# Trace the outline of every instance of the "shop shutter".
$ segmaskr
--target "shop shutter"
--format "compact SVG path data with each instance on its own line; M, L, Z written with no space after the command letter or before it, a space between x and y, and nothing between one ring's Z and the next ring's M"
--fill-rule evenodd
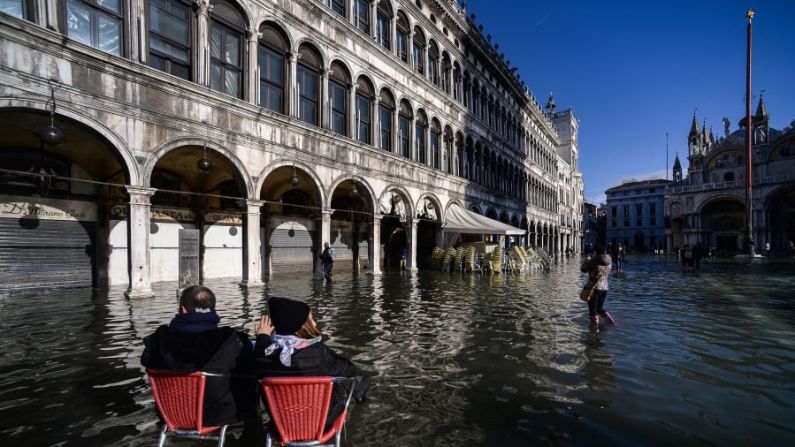
M270 237L272 272L294 271L299 270L312 271L314 262L313 243L314 233L313 229L315 224L311 219L293 218L286 222L273 222L276 226Z
M9 219L1 218L0 223L0 289L60 288L67 287L90 287L94 284L95 232L95 224L86 222L36 219Z

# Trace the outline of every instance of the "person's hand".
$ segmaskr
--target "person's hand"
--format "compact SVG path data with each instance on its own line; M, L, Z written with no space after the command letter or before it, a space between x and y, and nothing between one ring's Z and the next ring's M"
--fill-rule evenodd
M260 321L255 331L256 335L264 334L269 336L274 332L274 327L269 316L262 316Z

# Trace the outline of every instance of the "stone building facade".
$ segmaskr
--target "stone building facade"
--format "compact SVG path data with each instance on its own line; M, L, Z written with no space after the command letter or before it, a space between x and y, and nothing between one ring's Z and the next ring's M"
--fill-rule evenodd
M665 191L666 217L670 224L666 231L668 250L699 243L706 247L713 248L720 254L735 254L746 248L746 222L745 179L746 155L745 120L741 120L739 129L731 132L729 118L723 118L724 136L719 138L706 129L706 121L700 129L694 114L688 138L688 173L684 177L678 155L673 171L674 182ZM772 253L785 253L789 241L795 241L795 120L784 130L771 129L764 99L761 97L752 120L753 239L757 253L765 252L768 243Z
M626 182L621 185L606 190L606 242L614 246L618 244L635 251L650 251L662 249L665 243L664 194L665 188L669 181L662 179Z
M527 230L516 242L541 246L556 254L581 244L582 177L577 166L577 125L572 112L545 113L495 44L456 1L340 0L1 0L0 20L0 229L6 236L0 243L1 282L20 285L128 285L130 295L149 295L152 282L177 280L179 229L200 229L200 267L204 278L231 277L253 286L275 271L317 268L319 247L327 240L337 249L338 265L376 274L395 265L402 249L408 252L408 267L415 269L427 260L433 247L443 245L445 217L452 206L477 212Z

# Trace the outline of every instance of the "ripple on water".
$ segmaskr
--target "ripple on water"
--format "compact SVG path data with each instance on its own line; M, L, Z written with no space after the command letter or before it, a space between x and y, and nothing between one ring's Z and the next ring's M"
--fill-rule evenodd
M632 257L624 277L611 279L606 307L617 317L621 326L591 330L577 295L583 281L576 260L559 264L554 271L522 275L464 275L423 271L420 275L349 276L338 272L332 285L316 281L305 274L276 275L260 290L246 291L232 281L213 282L223 323L251 333L253 325L265 309L267 295L301 297L311 305L331 346L348 356L375 382L367 403L355 406L346 434L348 445L403 445L660 444L734 444L783 445L795 442L790 411L795 404L795 306L789 293L795 285L795 264L770 262L750 268L737 262L704 263L701 273L682 276L676 261L656 257ZM0 325L5 343L0 355L0 434L13 445L152 445L158 430L151 395L140 365L141 338L170 320L176 309L173 284L159 284L154 298L128 300L116 289L101 293L85 289L0 294ZM228 446L247 445L233 433ZM30 425L40 419L42 427Z

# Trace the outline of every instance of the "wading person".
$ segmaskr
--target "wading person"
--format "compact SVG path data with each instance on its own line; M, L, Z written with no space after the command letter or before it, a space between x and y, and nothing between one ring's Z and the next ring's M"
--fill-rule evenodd
M256 360L256 369L258 377L289 376L321 376L352 377L356 376L357 370L352 362L336 353L323 343L321 333L316 324L308 305L302 302L286 298L272 297L268 302L269 316L263 316L256 330L257 337L254 352ZM344 409L348 391L341 385L335 383L332 395L332 399L327 418L327 425L334 422ZM363 401L369 386L369 380L365 378L355 385L355 397L357 401Z
M608 290L608 276L611 270L611 265L612 261L611 256L607 255L605 247L602 243L597 243L595 247L595 253L593 257L588 257L581 267L581 272L588 273L588 279L585 287L593 287L593 293L588 301L589 313L589 319L593 325L599 325L599 316L604 317L610 324L617 324L615 320L610 313L603 309Z
M615 262L616 266L616 275L620 275L623 271L623 266L625 258L623 245L619 244L614 247L611 259Z
M324 250L320 256L323 270L323 276L325 280L331 281L332 277L332 272L334 260L334 251L330 246L329 242L325 242L324 246Z
M215 311L216 297L208 287L195 285L185 288L180 296L179 311L168 325L161 326L152 334L144 338L145 348L141 358L142 365L147 368L168 370L187 373L198 371L225 375L221 377L207 376L206 381L204 400L203 425L210 426L229 424L248 418L257 416L257 384L253 372L254 360L251 341L243 334L229 327L219 327L220 318ZM247 375L247 377L235 377L238 375Z

